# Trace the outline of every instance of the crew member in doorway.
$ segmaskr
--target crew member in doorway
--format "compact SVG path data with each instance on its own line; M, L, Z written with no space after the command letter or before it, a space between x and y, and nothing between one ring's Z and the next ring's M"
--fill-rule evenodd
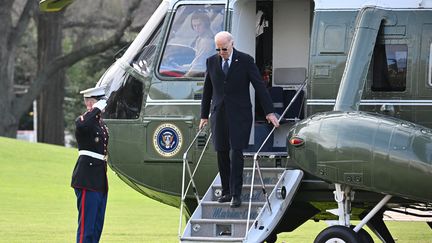
M79 156L73 171L71 186L74 188L77 199L78 219L78 225L76 243L88 243L99 242L103 228L108 189L107 174L107 164L106 160L108 141L108 131L106 126L101 117L101 115L106 105L104 86L86 89L80 92L83 96L87 111L76 119L76 130L75 134L79 152Z
M217 152L218 164L222 185L222 195L218 200L219 203L230 202L230 207L239 207L241 204L241 195L243 180L243 168L244 164L243 151L248 145L249 137L252 124L252 105L250 99L249 86L252 84L264 110L266 115L266 119L276 127L280 125L275 115L271 98L266 88L253 58L249 55L241 52L234 49L234 41L232 35L228 32L223 31L215 35L216 54L208 58L206 62L206 66L207 70L204 85L203 96L201 103L201 118L199 127L201 128L208 123L209 113L211 113L211 128L213 135L213 143Z

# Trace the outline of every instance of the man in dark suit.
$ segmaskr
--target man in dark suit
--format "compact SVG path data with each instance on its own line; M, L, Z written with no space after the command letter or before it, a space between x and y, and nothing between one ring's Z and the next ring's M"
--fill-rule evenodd
M213 135L213 141L218 159L218 165L222 183L222 196L217 200L222 203L231 201L231 207L239 207L241 204L241 194L243 179L243 170L244 162L242 150L248 146L249 137L252 124L252 105L250 99L249 86L252 84L265 112L267 120L277 127L280 125L275 115L271 98L264 84L254 60L251 56L234 49L234 41L232 35L228 32L223 31L216 34L215 39L216 50L218 53L208 58L206 62L207 71L204 85L203 96L201 103L201 119L199 127L201 128L208 123L209 115L211 112L211 128Z
M78 146L79 153L79 157L73 170L71 186L74 188L77 199L78 217L78 225L76 243L88 243L99 242L103 227L107 199L108 185L106 172L107 168L106 160L108 141L108 131L106 126L101 117L101 114L106 106L104 86L92 88L82 91L87 111L76 119L76 130L75 134Z

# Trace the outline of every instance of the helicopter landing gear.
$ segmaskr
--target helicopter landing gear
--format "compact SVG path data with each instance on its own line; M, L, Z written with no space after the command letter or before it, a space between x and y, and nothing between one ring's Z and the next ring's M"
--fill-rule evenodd
M361 228L357 233L358 236L360 240L360 242L365 243L374 243L374 241L372 237L365 229ZM350 228L353 229L356 227L353 225L351 225Z
M362 227L384 207L387 202L391 199L392 195L386 195L361 221L356 227L350 225L351 203L354 198L354 191L352 191L350 186L347 186L339 184L335 184L335 192L334 190L335 200L339 207L335 210L327 210L330 212L338 216L338 225L331 226L323 230L316 238L314 243L328 242L327 241L340 243L345 242L360 243L364 242L366 243L373 242L372 238Z
M362 241L360 241L360 237L350 228L343 226L338 225L334 225L327 228L320 232L320 233L316 238L314 242L315 243L324 243L328 242L337 243L362 243Z

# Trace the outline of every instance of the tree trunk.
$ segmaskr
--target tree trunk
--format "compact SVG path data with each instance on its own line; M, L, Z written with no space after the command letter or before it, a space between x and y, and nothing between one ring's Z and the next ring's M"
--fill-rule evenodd
M49 83L40 95L37 101L37 138L38 142L41 142L60 145L64 145L64 115L63 108L65 81L65 73L63 69L59 69L56 73L48 77L47 83ZM38 16L38 70L42 69L54 59L62 55L62 29L63 11L59 12L53 13L40 13Z
M33 10L36 9L38 1L30 0L25 0L25 5L21 13L15 26L13 26L12 19L12 7L14 4L14 0L0 0L0 7L0 113L0 136L16 137L16 133L19 119L28 109L35 99L40 96L40 109L45 109L49 112L61 112L52 114L49 119L41 120L38 123L43 125L46 129L39 128L39 131L47 130L47 132L52 132L57 131L57 135L50 135L47 137L61 137L61 141L49 141L50 143L63 144L64 135L64 131L55 126L64 126L63 106L64 78L64 74L57 74L64 71L62 70L72 65L86 57L100 53L119 43L127 28L131 25L135 10L137 10L141 0L137 0L131 1L127 12L115 31L113 35L102 41L85 46L80 49L66 55L60 56L51 45L46 44L46 51L51 50L52 54L46 55L40 49L38 52L38 74L34 77L26 94L16 97L13 91L16 51L17 46L20 42L24 32L28 25ZM40 34L46 31L44 41L48 43L57 39L57 37L51 40L49 34L57 35L58 28L61 28L61 23L58 23L62 20L59 16L47 22L46 25L42 24L42 16L39 20L38 26L45 29L37 29ZM41 96L39 95L44 91L48 94ZM54 124L47 124L52 121L59 122ZM46 113L39 109L38 114ZM48 141L41 135L42 141ZM50 92L52 87L55 91ZM51 77L54 75L59 75L61 76ZM50 16L56 13L49 13ZM62 93L57 93L60 89ZM55 42L61 46L61 43ZM55 95L56 99L52 99ZM61 35L59 38L61 42Z
M13 49L10 48L10 39L12 23L11 12L13 1L1 1L0 4L0 53L0 109L1 113L0 122L0 132L1 136L12 137L16 137L16 132L18 124L18 120L14 116L12 112L12 102L15 96L13 90L14 69L15 61Z

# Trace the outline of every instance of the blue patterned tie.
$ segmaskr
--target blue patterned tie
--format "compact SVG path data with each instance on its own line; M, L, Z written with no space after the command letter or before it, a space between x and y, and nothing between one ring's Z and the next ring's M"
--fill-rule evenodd
M228 63L229 59L226 59L223 65L223 71L225 74L226 75L227 75L229 67L229 64Z

